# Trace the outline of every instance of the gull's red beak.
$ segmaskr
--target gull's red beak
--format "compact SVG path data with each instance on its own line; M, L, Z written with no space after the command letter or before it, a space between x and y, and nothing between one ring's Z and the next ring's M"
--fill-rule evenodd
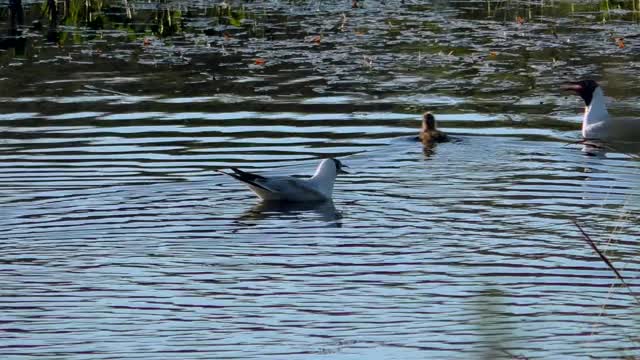
M577 83L569 83L562 86L561 89L567 91L573 91L577 93L581 92L583 90L583 86L581 84Z

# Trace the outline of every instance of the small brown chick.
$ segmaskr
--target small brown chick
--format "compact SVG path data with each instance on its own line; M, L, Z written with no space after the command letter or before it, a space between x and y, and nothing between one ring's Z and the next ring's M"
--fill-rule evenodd
M426 112L423 116L422 122L422 126L421 131L419 137L424 145L428 145L439 142L443 142L448 141L448 136L443 132L437 130L436 125L435 117L430 112Z

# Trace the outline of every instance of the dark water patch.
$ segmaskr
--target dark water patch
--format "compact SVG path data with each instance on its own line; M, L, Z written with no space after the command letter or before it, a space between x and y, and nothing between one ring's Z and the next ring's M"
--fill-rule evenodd
M596 77L611 98L611 113L634 117L636 18L631 2L572 3L478 2L359 2L363 8L351 8L351 2L156 3L71 1L68 10L60 2L56 22L41 3L24 3L24 24L0 39L0 234L0 292L2 353L10 357L91 358L261 358L457 358L509 356L563 358L638 356L636 304L571 223L577 218L636 289L639 204L638 165L634 148L606 149L588 157L579 145L565 146L579 137L581 101L559 91L563 81ZM352 171L338 178L332 204L264 205L243 185L212 170L233 166L267 175L312 175L321 157L338 156ZM424 149L415 139L423 111L431 110L453 140ZM4 12L0 12L0 32L12 27Z

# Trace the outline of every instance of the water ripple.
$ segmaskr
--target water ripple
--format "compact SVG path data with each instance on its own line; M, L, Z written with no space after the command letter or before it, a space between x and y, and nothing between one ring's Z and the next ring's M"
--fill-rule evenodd
M560 358L565 359L639 357L637 301L586 243L571 221L578 220L634 289L640 287L638 250L640 203L640 165L633 149L586 154L580 147L565 145L579 136L581 103L556 92L560 82L606 71L608 95L627 101L637 86L623 80L636 73L633 40L623 49L612 43L611 36L634 37L633 12L600 11L597 4L573 4L569 16L563 4L524 7L500 3L402 3L371 1L354 10L347 2L258 2L225 8L204 3L175 12L175 4L136 3L135 16L175 20L184 33L152 37L120 22L127 16L121 1L98 18L117 22L121 28L95 30L70 24L59 27L67 42L53 47L30 28L28 51L0 51L0 235L0 352L8 358L95 359L109 358L282 359ZM311 175L321 157L338 156L351 170L337 180L333 202L322 204L261 204L245 186L212 170L233 166L265 174ZM416 139L421 112L432 110L453 140L426 149ZM611 104L612 113L631 115L636 108L622 101Z

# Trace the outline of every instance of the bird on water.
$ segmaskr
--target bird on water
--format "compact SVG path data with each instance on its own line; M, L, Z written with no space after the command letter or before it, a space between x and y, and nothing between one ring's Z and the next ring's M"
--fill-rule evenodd
M582 137L586 140L617 141L625 141L640 142L640 119L632 118L613 117L609 115L605 102L604 92L597 82L591 79L568 83L562 87L566 90L571 91L582 98L585 104L585 109L582 124Z
M264 201L278 201L293 202L316 201L326 201L332 199L333 188L337 175L347 173L343 168L347 167L340 160L329 158L322 161L318 166L314 175L307 179L303 179L287 176L279 176L267 177L260 175L243 171L232 167L232 173L217 171L232 177L248 185L253 192Z

